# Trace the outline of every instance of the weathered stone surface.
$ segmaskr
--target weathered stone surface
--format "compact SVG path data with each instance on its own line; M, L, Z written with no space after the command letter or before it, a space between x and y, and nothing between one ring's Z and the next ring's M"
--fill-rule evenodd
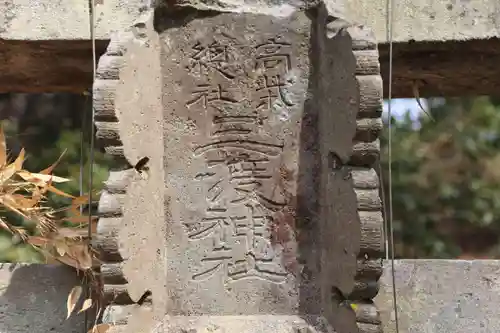
M66 320L66 299L71 289L81 283L75 271L63 265L14 264L0 263L0 332L5 333L45 333L49 332L60 333L80 333L85 331L85 314L75 314L70 318ZM92 312L89 312L88 322L93 322Z
M411 40L429 42L485 39L499 37L500 33L500 11L497 0L477 0L461 1L449 0L427 1L402 0L394 2L394 42L407 42ZM40 0L36 1L24 0L16 0L0 3L0 39L33 41L37 40L56 41L89 40L88 16L89 10L87 1ZM96 38L107 40L113 32L126 30L140 14L140 10L148 6L153 1L141 0L109 0L96 2ZM387 41L387 0L344 0L344 15L355 22L369 26L373 29L377 40L382 44ZM244 1L226 1L235 7L243 5ZM340 2L335 0L331 0L326 3L331 4L334 10Z
M90 40L89 17L89 1L68 0L68 1L30 0L3 1L0 5L0 39L23 41L53 41ZM130 0L124 1L114 0L96 1L95 17L96 21L96 39L109 39L112 33L127 29L138 16L141 9L145 8L150 2L146 0Z
M120 60L109 50L100 63L98 79L95 97L99 110L103 141L119 151L132 165L144 157L149 157L148 170L116 178L123 187L112 186L113 209L105 208L106 227L100 224L97 230L115 235L113 255L103 268L106 289L128 294L128 301L135 302L147 289L152 291L154 317L159 331L167 329L186 329L196 321L202 330L213 324L228 330L247 325L249 332L270 329L293 330L309 324L312 331L358 332L356 320L373 328L372 305L366 302L366 311L356 314L340 304L341 298L332 298L333 288L345 295L370 298L377 292L378 266L370 255L378 253L381 239L371 226L363 231L367 236L361 241L362 228L357 209L372 213L379 212L376 175L370 174L371 154L366 155L365 142L375 140L381 87L378 66L365 66L364 53L354 53L353 30L334 27L323 6L308 10L285 5L246 12L220 13L183 8L172 18L157 10L154 31L151 20L136 24L130 39L124 40ZM378 225L381 220L375 217L362 222L363 226ZM352 176L348 163L361 166ZM350 159L355 142L358 146L356 159ZM132 316L126 328L139 322ZM363 95L365 82L370 95ZM364 113L357 114L362 104Z
M358 91L354 74L356 64L349 35L344 31L332 37L327 30L326 12L318 9L308 12L284 5L249 13L208 13L186 9L184 25L177 28L181 21L156 22L159 29L166 28L160 33L163 85L166 194L170 198L165 207L168 218L166 281L168 292L165 326L157 331L202 330L214 325L226 331L242 329L247 332L275 331L288 332L297 321L314 326L319 333L335 329L353 333L356 321L351 317L351 327L347 329L349 318L339 318L329 295L334 285L347 294L353 288L360 233L359 220L356 213L356 197L350 180L341 170L352 151L352 140L355 134ZM277 317L268 315L288 316L281 327ZM317 326L316 320L324 321L323 327Z
M167 279L172 299L184 300L180 304L171 303L172 313L225 314L237 313L252 314L266 313L286 314L298 311L300 278L303 270L310 270L312 281L309 297L320 303L321 277L313 262L319 260L325 275L331 271L330 283L343 285L345 291L352 285L353 261L359 242L359 223L355 214L355 197L348 179L344 180L335 174L333 163L339 163L339 169L350 154L355 125L357 87L354 75L354 61L349 36L327 39L325 18L314 12L292 11L281 16L227 13L209 16L201 12L180 29L171 28L161 34L163 79L164 111L166 190L172 200L166 208L173 218L169 221ZM343 223L350 229L343 250L335 243L327 244L321 235L335 237L334 230ZM331 264L319 258L313 260L312 253L330 256L335 265L351 267L344 272L327 268ZM312 233L302 239L296 239L299 233ZM345 215L337 218L341 206ZM332 76L319 76L322 71ZM321 246L314 246L315 239Z
M110 331L135 333L147 330L152 323L151 297L147 297L144 305L136 304L149 289L156 297L156 310L163 318L164 310L162 304L166 299L167 289L163 283L165 276L165 244L166 226L163 208L164 192L161 86L159 41L156 33L143 34L145 21L151 33L152 20L146 12L146 19L140 18L136 25L120 33L110 44L100 60L94 90L94 101L98 130L96 134L106 151L123 162L119 170L111 173L99 204L101 216L94 241L100 252L102 261L101 274L107 303L112 305L102 320L120 325ZM142 173L131 167L146 156L149 160L143 168L148 170ZM133 320L126 320L130 314ZM114 134L110 135L110 128Z
M469 0L465 1L447 0L426 1L420 0L400 0L393 2L392 14L393 18L393 41L406 43L412 41L418 42L459 41L495 38L500 37L500 9L496 0ZM370 1L366 0L353 0L345 2L346 12L349 18L355 21L364 23L372 28L378 41L385 44L388 40L387 25L387 1L383 0Z
M471 261L453 260L399 260L395 262L396 282L396 290L400 332L417 333L460 333L464 332L490 333L499 332L500 305L500 262L495 260L475 260ZM384 272L381 282L381 290L376 299L376 303L380 310L385 333L391 333L395 332L392 290L391 265L389 261L384 261Z
M381 274L382 219L377 176L372 168L378 154L378 137L381 125L382 82L379 73L376 44L365 39L366 29L355 25L344 30L322 7L308 10L282 5L220 13L183 8L172 15L156 9L155 17L137 21L129 33L114 41L99 61L98 78L94 86L98 136L106 150L127 161L129 170L112 173L100 202L101 217L96 238L104 259L101 271L108 300L117 307L137 302L148 289L152 292L152 313L157 330L183 329L194 324L200 330L222 325L224 329L262 329L301 330L308 323L313 331L378 332L380 328L378 313L371 301L378 291L377 281ZM129 312L113 311L127 331L144 320L132 315L124 321ZM346 296L362 305L356 313L341 304ZM147 160L145 168L131 165Z
M255 316L243 315L240 316L167 316L162 323L154 327L151 333L181 333L188 332L192 333L205 332L215 332L219 333L234 332L246 332L250 333L265 332L296 333L309 333L324 332L335 333L330 324L322 317L270 315Z

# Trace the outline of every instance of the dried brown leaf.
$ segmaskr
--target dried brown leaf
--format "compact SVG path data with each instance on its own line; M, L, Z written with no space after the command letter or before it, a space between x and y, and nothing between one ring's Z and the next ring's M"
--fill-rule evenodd
M27 240L28 243L35 246L45 246L51 241L48 239L43 237L35 236L29 236Z
M58 255L62 257L67 253L69 252L69 246L62 240L58 241L56 241L54 245L55 245L56 251Z
M87 194L75 198L73 199L71 204L69 208L71 212L75 215L79 215L80 213L80 206L88 203L89 199L89 195Z
M35 188L39 188L38 193L40 196L40 198L44 198L46 193L48 192L48 187L52 184L51 182L45 183L41 181L38 182L33 184L34 183L30 183L30 184L35 186Z
M7 156L6 141L4 132L3 127L1 122L0 125L0 167L6 165L7 161Z
M90 255L88 245L83 242L79 242L81 243L76 243L69 245L67 253L63 256L56 258L58 260L63 263L73 267L77 269L86 270L92 268L92 256Z
M45 248L42 248L34 246L44 257L45 259L45 264L49 264L52 265L56 264L60 264L60 261L56 260L54 256Z
M80 286L75 286L70 292L67 299L67 318L69 318L73 311L80 296L82 292L82 287Z
M105 323L100 324L96 325L90 329L87 333L106 333L112 326L112 325Z
M20 209L17 205L15 201L13 201L10 195L2 195L4 196L0 196L0 204L3 205L7 208L13 212L14 212L27 219L29 219L29 217L23 212Z
M69 179L64 178L52 175L48 175L37 173L32 173L28 171L24 170L18 171L18 175L25 180L39 186L43 186L46 183L52 182L57 183L62 183L70 181Z
M39 174L43 174L48 175L52 173L55 167L59 164L67 150L65 149L58 159L57 160L57 161L52 164L52 165L45 169L39 172Z
M32 208L38 203L38 201L33 199L34 198L28 198L23 195L12 193L14 194L9 194L9 195L14 202L16 202L16 203L19 208L24 210Z
M32 191L32 200L37 203L40 202L43 197L43 194L41 190L37 187L35 187Z
M47 187L48 191L53 192L51 193L59 194L57 195L70 198L74 198L75 197L62 191L51 185L48 185Z
M45 193L51 192L64 197L72 198L72 203L68 208L76 214L63 220L83 225L92 222L92 230L98 218L82 215L79 210L80 206L87 203L89 196L75 197L53 186L53 183L68 183L69 179L52 175L54 168L61 162L64 152L55 163L38 173L33 173L22 169L25 158L25 152L24 148L9 166L4 133L0 122L0 208L5 208L29 220L36 222L41 236L29 236L25 230L11 225L0 218L0 227L7 230L17 237L21 237L25 242L43 254L48 262L59 262L74 267L79 270L89 270L93 264L93 259L96 255L89 246L86 237L88 233L86 229L58 228L55 222L61 221L59 215L63 210L55 210L43 203L46 201ZM70 317L81 295L81 287L74 287L68 296L67 305L67 317ZM88 299L84 303L79 312L83 312L92 306L92 300ZM100 333L106 331L110 326L96 326Z
M91 298L87 298L89 299L86 299L83 303L82 307L79 312L80 313L85 311L92 307L92 305L93 303Z
M14 228L16 229L16 233L20 236L22 241L25 242L26 242L29 235L28 234L27 230L26 230L23 228Z
M22 148L20 153L16 159L12 164L14 167L16 171L21 171L22 169L23 164L25 159L25 152L24 148Z
M88 235L88 231L86 229L68 228L61 228L57 230L60 236L68 238L80 238L85 237Z
M73 246L74 249L75 247L75 257L78 261L81 269L85 269L83 270L90 269L92 266L92 258L89 252L89 249L87 244L82 244L77 246Z
M4 167L0 169L0 185L4 184L6 182L12 178L16 172L15 166L11 164L11 165Z
M63 255L65 256L53 258L56 260L62 263L75 268L78 269L80 269L78 261L75 258L71 257L67 254Z
M88 203L89 198L89 194L87 194L77 197L75 197L72 201L71 207L72 206L80 206L80 205Z
M59 256L64 256L66 253L66 249L64 247L56 246L56 252L57 252Z
M33 221L37 222L37 227L40 231L42 235L53 232L57 230L57 226L54 221L54 220L45 216L39 215L34 217Z

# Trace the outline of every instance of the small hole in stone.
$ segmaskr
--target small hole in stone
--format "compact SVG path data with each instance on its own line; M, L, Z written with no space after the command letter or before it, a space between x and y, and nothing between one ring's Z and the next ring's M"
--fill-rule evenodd
M149 161L150 160L149 157L143 157L138 161L134 167L139 173L143 171L148 171L149 169L149 167L147 165L147 164Z
M140 298L136 303L136 304L140 306L145 302L148 297L152 295L152 292L149 290L147 290Z
M332 152L330 152L328 158L328 165L331 170L339 170L342 168L343 164L342 160L340 158L336 153Z

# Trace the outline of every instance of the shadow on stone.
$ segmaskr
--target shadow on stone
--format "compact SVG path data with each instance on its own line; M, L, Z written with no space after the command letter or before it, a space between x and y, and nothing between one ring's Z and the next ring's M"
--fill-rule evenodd
M81 304L82 300L78 303L74 314L66 321L66 300L71 289L80 283L79 279L74 270L68 267L56 265L30 264L0 264L0 286L1 290L0 307L0 332L11 333L78 333L85 332L85 314L76 314ZM89 321L93 321L93 317L89 315Z
M355 77L356 60L352 51L352 40L347 31L339 30L337 34L331 37L327 35L327 22L335 18L328 17L325 6L321 5L307 13L311 21L310 56L308 97L304 105L301 127L298 188L297 193L297 227L299 238L298 260L303 267L301 277L299 301L299 313L313 327L320 323L312 322L322 317L339 333L351 333L358 332L355 314L350 308L341 305L340 300L334 299L331 291L333 287L347 296L353 288L360 237L360 225L356 204L357 200L347 162L352 152L352 144L356 129L356 118L359 101L359 90ZM335 156L336 163L332 163L332 156Z

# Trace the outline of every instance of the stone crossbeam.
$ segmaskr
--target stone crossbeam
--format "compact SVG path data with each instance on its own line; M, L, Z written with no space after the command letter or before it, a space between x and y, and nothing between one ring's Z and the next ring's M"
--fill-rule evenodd
M420 96L495 95L500 84L500 39L500 7L497 0L473 0L465 1L447 0L425 1L404 0L397 1L393 13L393 97L414 97L414 85L419 85ZM89 9L86 1L16 0L0 3L0 92L46 92L65 91L80 92L90 87L92 82L92 69L91 44L89 40ZM389 53L387 39L387 12L385 0L350 0L344 6L344 17L367 25L374 32L379 44L381 68L387 94ZM104 0L96 9L96 33L98 54L102 53L112 33L127 28L134 21L146 4L138 0ZM336 2L331 0L332 6L339 6Z

